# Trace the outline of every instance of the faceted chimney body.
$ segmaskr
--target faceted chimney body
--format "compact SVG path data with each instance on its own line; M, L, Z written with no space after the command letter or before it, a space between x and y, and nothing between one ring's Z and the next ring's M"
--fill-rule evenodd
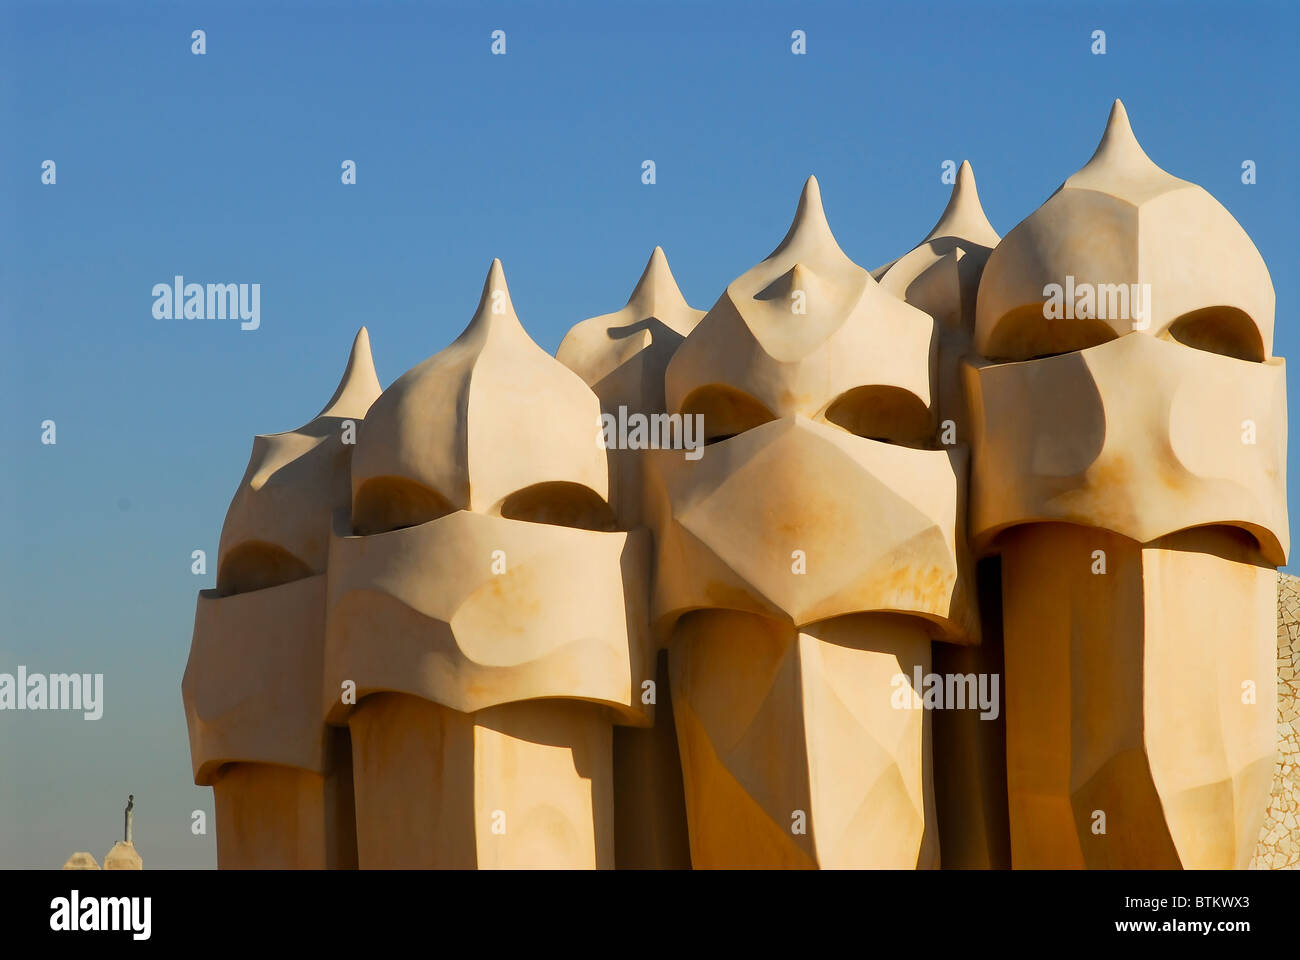
M367 410L380 392L365 327L356 336L343 378L331 399L312 421L295 431L256 438L247 471L232 501L221 536L216 588L199 594L193 642L183 684L195 783L214 787L219 866L227 868L343 868L356 866L350 750L345 732L326 727L322 702L326 577L330 528L335 511L349 507L349 462Z
M612 732L615 723L648 725L640 694L650 668L644 599L649 577L649 534L620 531L609 503L607 454L598 444L599 400L584 382L531 341L514 312L501 264L494 260L472 322L452 345L401 376L373 405L352 464L352 521L336 526L330 548L325 683L330 723L346 723L352 734L360 867L608 867L614 864ZM338 699L337 691L350 680L355 686L355 705Z
M915 676L930 673L930 639L969 644L978 637L970 573L965 561L958 518L965 482L965 455L938 445L933 402L937 344L934 319L891 295L840 250L827 224L816 179L809 178L787 237L767 259L733 282L678 349L666 371L668 412L702 418L707 447L696 461L677 451L652 451L649 490L657 548L656 627L669 646L673 706L681 748L693 864L697 867L934 867L940 862L931 782L930 714L913 706Z
M1275 733L1275 567L1285 562L1288 540L1284 477L1286 436L1284 362L1272 355L1273 289L1260 255L1231 216L1203 189L1164 172L1143 153L1118 100L1094 158L1001 242L985 266L978 297L974 350L984 358L965 367L975 428L970 533L977 550L1001 554L1007 701L1007 758L1012 857L1015 867L1228 868L1248 865L1267 804Z

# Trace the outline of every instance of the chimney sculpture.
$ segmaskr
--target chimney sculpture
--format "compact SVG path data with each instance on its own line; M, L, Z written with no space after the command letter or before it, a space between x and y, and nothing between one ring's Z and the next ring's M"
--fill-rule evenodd
M661 637L668 635L674 711L682 759L694 867L934 867L939 861L931 780L930 712L920 708L914 678L929 673L931 636L969 643L978 635L969 574L961 558L957 520L964 466L960 452L937 447L932 403L936 340L932 318L890 295L840 250L825 220L817 181L809 178L788 235L767 259L733 282L675 353L665 376L669 412L702 417L709 444L697 461L677 451L651 451L650 489L658 560L653 607Z
M1274 751L1276 567L1286 558L1284 363L1272 355L1274 295L1267 268L1242 228L1207 192L1156 167L1138 144L1118 100L1093 159L998 244L983 273L978 296L974 350L984 358L965 368L974 422L971 534L976 549L1001 553L1006 683L1007 765L1013 864L1017 867L1246 867L1268 799Z
M1273 352L1274 293L1266 265L1240 226L1207 192L1158 168L1141 150L1118 100L1093 158L1002 240L985 217L965 162L938 225L911 252L870 273L840 251L810 177L784 240L702 314L684 300L658 247L624 309L576 324L552 358L521 327L497 260L465 332L381 392L362 327L338 390L315 420L293 432L258 438L221 532L215 589L200 592L183 690L195 782L214 786L219 867L572 867L1246 867L1255 851L1274 773L1276 569L1287 557L1285 364ZM1283 816L1262 849L1282 849Z
M971 164L963 162L958 170L950 199L938 222L920 244L899 259L872 272L882 287L934 318L938 337L937 409L940 443L969 455L971 432L960 363L971 351L978 289L984 266L1000 239L982 211ZM1000 701L1002 689L1000 681L995 699L998 710L950 709L936 711L933 720L936 807L944 866L964 868L1009 868L1010 843L1006 809L1005 718ZM997 560L989 560L978 570L982 641L974 646L937 642L932 645L934 672L941 677L1001 678L1004 674L998 613L1001 605ZM963 510L958 522L964 532L967 521Z
M326 570L332 514L350 501L349 465L361 422L380 391L371 356L368 334L364 326L357 335L340 386L316 418L296 431L255 438L249 464L229 508L220 539L216 589L200 592L191 651L183 683L195 783L214 787L219 867L225 868L343 868L356 866L350 751L346 731L329 730L323 721L321 695Z
M586 383L531 341L515 314L500 262L493 262L472 322L453 344L400 377L375 401L352 462L352 516L340 511L330 549L325 687L331 723L347 723L352 733L360 867L608 867L613 865L612 723L649 724L639 696L650 671L646 603L650 538L647 531L620 532L607 501L608 465L599 438L599 402Z
M557 359L580 375L599 397L603 416L609 424L632 423L628 444L609 448L611 500L621 530L643 528L645 450L665 439L650 432L654 417L665 415L664 374L674 352L704 314L688 305L678 288L662 249L656 246L626 306L621 311L584 320L568 331L557 352ZM653 727L617 726L614 730L614 791L617 865L626 868L685 868L690 866L686 817L678 747L672 713L666 651L657 652L651 709Z

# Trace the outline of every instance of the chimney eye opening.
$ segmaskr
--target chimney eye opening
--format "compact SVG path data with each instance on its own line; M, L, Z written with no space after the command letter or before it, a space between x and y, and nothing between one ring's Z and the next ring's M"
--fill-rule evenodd
M369 536L423 524L454 512L456 509L448 499L437 492L413 480L395 476L382 476L368 479L362 484L355 497L352 518L353 532L358 535Z
M918 395L904 388L890 385L864 385L847 391L835 399L824 412L825 421L864 439L922 449L934 449L938 447L933 413Z
M682 404L682 416L703 415L703 435L705 445L720 443L776 419L775 415L761 402L746 392L724 384L709 384L693 391Z
M1188 347L1250 362L1261 363L1266 359L1263 341L1258 327L1248 314L1237 308L1226 306L1211 306L1183 314L1170 324L1164 335L1168 339Z
M222 596L247 593L280 585L313 576L313 572L307 563L283 547L266 541L254 540L240 543L221 559L217 577L217 593Z
M531 485L516 491L505 498L500 504L499 515L506 519L612 533L617 527L615 515L608 504L597 492L582 484L565 481L550 481Z
M1100 345L1116 338L1118 334L1105 322L1097 318L1081 317L1056 319L1044 316L1044 304L1037 302L1018 307L1001 318L994 327L983 353L986 358L995 362L1019 362L1072 353Z

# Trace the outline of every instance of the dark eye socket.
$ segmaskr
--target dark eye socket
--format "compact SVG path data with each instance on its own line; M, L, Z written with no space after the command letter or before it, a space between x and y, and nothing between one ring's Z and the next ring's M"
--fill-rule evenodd
M743 391L721 384L712 384L695 389L682 404L682 416L702 415L704 427L703 436L706 445L724 441L775 419L775 415L762 403Z
M366 480L357 492L354 503L352 520L354 533L361 535L372 535L421 524L452 513L455 509L448 499L428 487L403 477L383 476Z
M612 531L617 528L614 513L605 500L589 487L577 483L556 481L535 484L517 491L509 496L502 503L500 513L502 518L598 531Z
M870 385L854 388L841 395L826 409L825 420L861 437L915 448L932 448L936 447L935 426L931 411L916 394L903 388L886 385Z
M983 354L989 359L1001 362L1024 361L1069 353L1099 345L1116 338L1117 332L1103 321L1095 318L1045 318L1043 303L1034 303L1013 310L996 323Z
M1237 308L1222 306L1213 306L1190 312L1181 316L1170 325L1167 332L1168 338L1189 347L1252 362L1263 362L1265 358L1264 346L1259 329L1249 315Z
M281 546L263 541L247 541L233 548L220 562L217 579L217 592L223 596L250 592L275 586L312 576L313 572L305 562Z

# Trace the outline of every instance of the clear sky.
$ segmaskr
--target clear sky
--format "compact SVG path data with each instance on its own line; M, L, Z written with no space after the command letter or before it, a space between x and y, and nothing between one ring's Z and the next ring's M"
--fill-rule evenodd
M500 256L524 327L551 352L574 322L622 307L654 245L662 244L687 299L702 309L782 239L807 174L818 175L830 223L847 255L871 269L907 251L929 231L947 201L942 162L970 159L989 220L1004 235L1090 157L1117 95L1152 160L1213 193L1249 232L1271 269L1277 296L1277 354L1297 355L1297 5L1285 3L769 3L366 3L47 3L0 3L0 403L0 672L103 672L106 709L98 722L67 713L0 712L0 867L57 867L76 849L102 857L119 835L127 793L136 794L136 842L147 868L215 866L214 835L192 836L191 810L212 811L211 789L193 787L180 689L199 588L214 586L217 537L255 434L293 429L311 418L334 390L357 326L368 324L383 385L450 342L470 319L491 259ZM236 320L155 320L151 287L179 273L191 281L261 283L261 329L243 332ZM192 550L208 551L208 575L191 575ZM792 30L806 30L807 55L791 54ZM340 184L342 161L356 161L357 185ZM191 54L192 30L206 30L206 55ZM506 31L506 56L489 52L494 29ZM1106 31L1106 55L1090 53L1092 30ZM1242 161L1255 161L1258 183L1241 184ZM43 420L55 420L57 444L41 444ZM41 184L44 160L56 161L57 183ZM655 161L657 183L641 183L642 161Z

